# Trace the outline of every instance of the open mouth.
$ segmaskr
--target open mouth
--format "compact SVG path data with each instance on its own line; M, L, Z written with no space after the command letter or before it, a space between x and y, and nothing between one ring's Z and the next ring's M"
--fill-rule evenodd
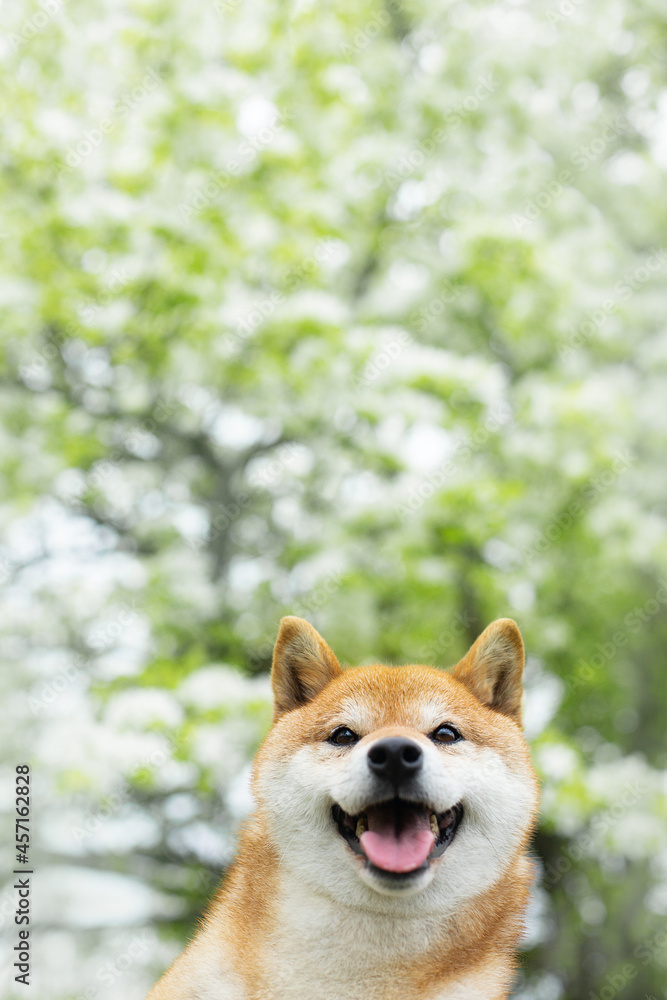
M340 834L355 853L366 858L367 866L395 876L403 876L427 869L430 862L441 856L453 840L463 815L463 808L460 803L441 813L437 813L427 804L395 798L384 802L368 806L365 810L354 816L347 813L338 805L333 805L332 814Z

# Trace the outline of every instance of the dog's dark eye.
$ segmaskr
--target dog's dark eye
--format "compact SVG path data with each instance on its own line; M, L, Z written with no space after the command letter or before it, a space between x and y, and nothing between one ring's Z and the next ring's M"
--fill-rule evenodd
M357 742L359 738L349 727L341 726L334 731L329 738L329 742L339 745L349 745Z
M459 732L452 726L448 724L443 724L436 729L431 735L431 739L439 743L448 744L459 740L462 738Z

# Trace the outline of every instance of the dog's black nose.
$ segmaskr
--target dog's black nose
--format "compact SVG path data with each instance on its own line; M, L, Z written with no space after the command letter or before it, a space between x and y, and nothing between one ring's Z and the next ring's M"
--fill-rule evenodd
M368 752L368 766L377 775L388 780L396 787L404 780L412 778L421 769L423 761L423 754L419 745L409 739L402 737L392 737L383 739L374 744Z

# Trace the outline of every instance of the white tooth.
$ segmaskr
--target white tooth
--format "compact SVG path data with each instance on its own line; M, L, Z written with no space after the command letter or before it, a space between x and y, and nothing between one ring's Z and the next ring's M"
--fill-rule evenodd
M433 812L430 816L430 827L431 831L436 839L439 837L440 833L439 827L436 815Z
M362 834L367 830L366 822L365 817L360 816L357 823L356 830L356 836L359 840Z

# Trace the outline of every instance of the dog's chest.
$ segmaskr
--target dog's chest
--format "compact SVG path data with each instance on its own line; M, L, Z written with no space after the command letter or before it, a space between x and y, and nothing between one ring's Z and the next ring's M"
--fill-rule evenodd
M385 964L379 959L362 962L354 951L346 953L342 950L334 956L327 956L321 949L315 960L297 950L277 958L271 971L271 978L257 994L253 996L253 1000L331 1000L342 995L351 1000L502 1000L506 996L493 969L476 970L444 980L439 976L431 981L416 983L419 978L408 965L397 967L395 960Z
M379 921L375 915L341 914L339 907L299 894L283 904L281 915L269 946L270 957L267 970L270 977L268 1000L329 1000L337 995L368 1000L405 1000L405 994L400 992L400 966L412 964L428 945L427 928L420 929L416 923L401 927L404 921Z
M331 1000L342 995L351 1000L493 1000L501 995L497 990L498 981L492 968L450 979L445 985L440 974L417 985L433 948L434 927L426 921L399 919L382 919L373 914L351 916L341 915L338 908L302 897L286 906L268 948L265 981L255 1000Z

